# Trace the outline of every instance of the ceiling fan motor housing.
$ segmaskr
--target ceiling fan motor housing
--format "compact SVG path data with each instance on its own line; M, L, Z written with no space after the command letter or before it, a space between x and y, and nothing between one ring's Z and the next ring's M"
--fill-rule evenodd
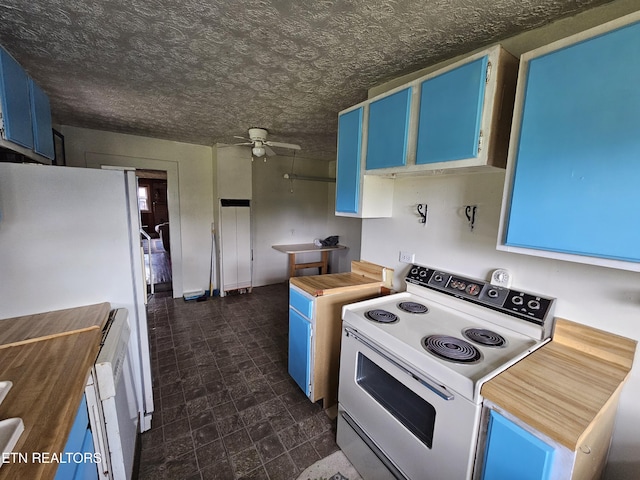
M252 141L258 141L265 142L267 138L268 132L266 129L258 128L250 128L248 132L249 136Z

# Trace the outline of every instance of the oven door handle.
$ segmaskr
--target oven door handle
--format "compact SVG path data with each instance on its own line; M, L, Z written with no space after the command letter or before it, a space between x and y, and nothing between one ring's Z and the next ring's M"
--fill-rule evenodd
M413 371L392 358L387 354L371 343L363 338L355 331L345 326L344 330L347 337L351 336L355 339L360 342L395 366L406 373L415 380L445 400L449 401L454 399L454 395L449 392L444 386L436 384L431 380L425 378L424 376Z

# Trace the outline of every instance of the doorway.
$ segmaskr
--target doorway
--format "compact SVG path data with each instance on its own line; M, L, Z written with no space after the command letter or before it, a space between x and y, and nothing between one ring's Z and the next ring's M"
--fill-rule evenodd
M169 231L169 217L167 179L167 171L158 170L136 169L136 175L138 182L138 201L141 229L141 241L144 253L145 271L147 290L147 294L172 291L171 241Z

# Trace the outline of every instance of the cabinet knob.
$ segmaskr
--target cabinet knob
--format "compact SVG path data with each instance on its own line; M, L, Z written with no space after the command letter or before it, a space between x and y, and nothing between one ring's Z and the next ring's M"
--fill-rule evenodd
M587 445L583 445L579 447L580 451L585 454L590 454L591 452L591 448Z

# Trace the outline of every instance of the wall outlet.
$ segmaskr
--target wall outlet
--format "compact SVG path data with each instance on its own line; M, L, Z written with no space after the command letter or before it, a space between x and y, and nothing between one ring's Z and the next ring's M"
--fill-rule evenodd
M399 256L399 261L405 263L414 263L415 261L415 254L413 253L408 252L400 251Z

